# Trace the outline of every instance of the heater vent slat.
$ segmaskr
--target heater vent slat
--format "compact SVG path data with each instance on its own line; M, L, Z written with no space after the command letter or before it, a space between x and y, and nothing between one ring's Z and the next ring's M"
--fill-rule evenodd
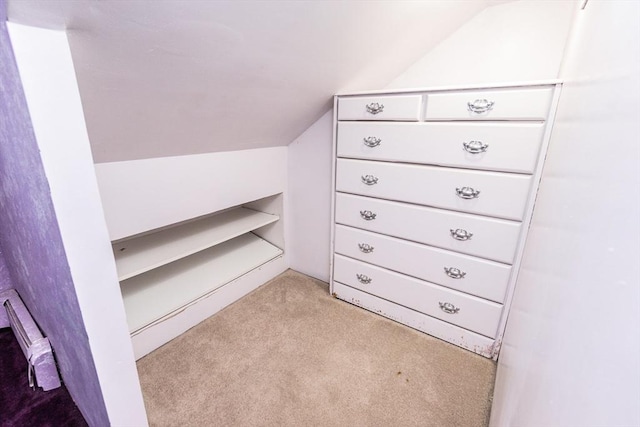
M8 318L11 326L16 333L16 337L22 342L22 346L31 347L32 343L28 336L28 335L18 317L9 300L6 300L3 304L7 312Z

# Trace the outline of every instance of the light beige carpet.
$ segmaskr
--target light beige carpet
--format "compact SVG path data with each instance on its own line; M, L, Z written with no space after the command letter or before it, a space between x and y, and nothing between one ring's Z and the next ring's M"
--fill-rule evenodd
M482 426L487 424L496 365L491 361L331 297L327 284L292 271L287 272L140 360L138 366L146 406L151 426Z

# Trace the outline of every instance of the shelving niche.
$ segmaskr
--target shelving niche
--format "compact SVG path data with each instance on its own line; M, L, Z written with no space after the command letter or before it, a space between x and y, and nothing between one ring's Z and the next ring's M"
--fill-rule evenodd
M113 248L129 329L133 334L207 295L227 283L282 254L282 250L251 232L279 220L278 216L242 207L237 208L114 243Z
M203 217L113 242L113 251L130 332L132 337L160 323L210 295L223 286L283 254L283 250L261 237L262 233L279 220L278 215L258 211L244 205Z
M180 335L275 277L288 268L285 239L287 172L287 147L268 148L100 163L94 165L105 219L113 251L113 284L121 290L123 304L117 309L126 317L136 360Z

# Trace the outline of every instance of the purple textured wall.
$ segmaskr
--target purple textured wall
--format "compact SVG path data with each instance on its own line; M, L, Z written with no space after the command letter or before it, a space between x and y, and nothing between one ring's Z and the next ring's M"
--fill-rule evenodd
M9 273L7 269L3 254L0 247L0 291L11 287ZM0 22L3 26L7 18L6 11L6 0L0 0ZM0 57L4 60L4 56Z
M0 20L0 159L0 248L13 285L18 291L45 335L49 337L65 384L89 424L93 426L104 426L109 424L108 418L82 318L53 207L48 184L41 161L30 118L5 22Z
M13 287L11 285L10 277L2 252L1 247L0 249L0 291Z

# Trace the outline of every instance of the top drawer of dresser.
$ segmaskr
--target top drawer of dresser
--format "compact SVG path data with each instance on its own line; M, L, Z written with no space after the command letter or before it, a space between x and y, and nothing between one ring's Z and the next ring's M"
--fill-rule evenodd
M430 120L546 120L551 103L553 87L536 87L534 88L500 89L481 90L435 93L427 95L427 101L425 119Z
M364 120L415 121L419 120L421 111L422 95L399 95L397 96L374 96L338 98L338 120Z

